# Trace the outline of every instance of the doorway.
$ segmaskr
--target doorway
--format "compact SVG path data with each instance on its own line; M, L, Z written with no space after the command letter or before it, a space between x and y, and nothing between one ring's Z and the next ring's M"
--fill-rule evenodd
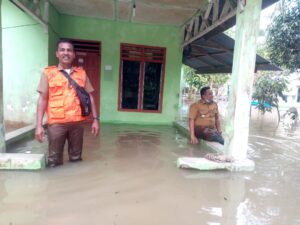
M78 40L72 40L74 46L75 54L76 52L76 57L74 62L74 66L82 67L86 72L90 80L92 85L95 90L93 93L93 95L95 102L98 114L100 114L100 83L101 73L100 75L101 67L101 43L96 41ZM90 115L88 119L92 119L92 115Z

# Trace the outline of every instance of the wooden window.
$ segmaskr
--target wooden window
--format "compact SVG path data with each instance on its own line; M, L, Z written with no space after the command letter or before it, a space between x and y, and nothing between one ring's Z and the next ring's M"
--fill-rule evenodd
M163 83L164 79L164 73L166 49L159 47L155 47L127 44L121 44L121 59L120 68L119 91L119 110L123 111L146 112L162 112Z

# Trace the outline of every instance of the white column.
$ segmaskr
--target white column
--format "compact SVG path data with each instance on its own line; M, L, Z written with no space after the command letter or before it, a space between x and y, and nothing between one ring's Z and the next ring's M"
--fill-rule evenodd
M225 134L225 152L238 160L246 159L247 153L249 129L250 107L252 92L252 87L254 76L256 53L256 46L259 28L260 12L261 10L262 0L247 0L245 6L241 6L238 0L238 10L236 16L236 31L234 51L231 87L229 98L228 111L226 119Z

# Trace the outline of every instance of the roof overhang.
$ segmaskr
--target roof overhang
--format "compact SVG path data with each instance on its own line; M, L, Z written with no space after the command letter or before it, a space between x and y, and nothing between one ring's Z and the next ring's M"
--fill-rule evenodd
M244 8L248 1L242 0L219 0L217 1L209 1L205 11L201 11L194 15L184 26L184 33L183 37L182 48L186 46L200 38L204 38L209 39L217 34L221 33L235 25L236 21L236 13L242 13L242 9L240 12L237 12L238 4L241 4L240 9ZM279 0L262 0L262 9L268 7Z
M221 33L207 39L205 38L200 38L196 40L184 48L183 55L183 63L193 68L200 73L231 73L232 71L234 44L234 40L228 36L222 33ZM267 60L256 54L256 66L255 70L266 70L277 71L281 69Z

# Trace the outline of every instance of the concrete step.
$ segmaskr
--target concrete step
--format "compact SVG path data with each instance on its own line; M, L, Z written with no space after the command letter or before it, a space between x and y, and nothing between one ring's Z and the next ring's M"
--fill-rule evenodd
M199 145L212 152L223 153L224 153L224 146L219 143L215 142L211 142L203 140L199 140ZM172 124L182 133L182 134L189 138L190 136L189 129L187 123L187 121L177 121Z
M255 167L255 163L251 160L247 159L241 160L236 160L233 162L217 162L211 161L205 158L185 157L179 157L177 160L177 167L180 168L188 169L207 170L216 170L225 169L231 171L239 172L240 171L248 172L253 171Z
M0 170L40 170L45 168L46 166L46 159L44 154L35 154L15 153L0 153Z

